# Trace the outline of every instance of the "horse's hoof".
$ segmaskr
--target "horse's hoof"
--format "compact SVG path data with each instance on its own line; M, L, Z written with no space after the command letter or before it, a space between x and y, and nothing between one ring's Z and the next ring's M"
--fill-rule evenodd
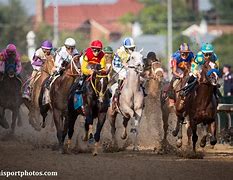
M42 129L43 128L47 127L46 126L44 122L42 123L41 124Z
M130 132L134 134L135 133L137 133L137 129L135 128L131 128Z
M217 141L216 137L212 136L210 138L210 144L214 146L217 142Z
M180 130L174 130L173 129L172 134L175 138L178 134L178 131Z
M127 133L123 133L121 137L122 140L125 140L127 137Z
M5 120L1 121L0 120L0 124L3 128L8 129L9 129L9 125L7 121Z
M206 138L205 140L201 140L200 145L200 147L204 148L206 145Z
M134 146L136 147L133 147L133 151L137 151L138 153L139 149L138 146Z
M176 143L177 148L180 148L182 145L182 139L178 139Z

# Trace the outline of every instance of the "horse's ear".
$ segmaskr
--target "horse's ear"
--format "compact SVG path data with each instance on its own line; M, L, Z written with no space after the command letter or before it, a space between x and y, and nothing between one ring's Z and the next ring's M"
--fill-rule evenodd
M143 48L138 52L141 53L142 53L143 49Z

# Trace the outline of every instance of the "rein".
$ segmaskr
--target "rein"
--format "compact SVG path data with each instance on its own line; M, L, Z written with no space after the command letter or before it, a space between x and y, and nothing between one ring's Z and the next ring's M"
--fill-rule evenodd
M90 78L90 80L92 87L94 90L97 96L102 97L104 97L105 94L109 88L108 86L104 92L103 94L102 90L100 91L99 92L96 88L96 81L95 79L95 84L94 86L93 79L93 75L91 75ZM104 78L108 76L109 75L100 75L96 74L96 77L99 78Z
M65 73L69 76L73 76L72 77L81 75L80 74L80 70L77 66L74 60L74 58L72 58L71 61L71 65L70 70L71 68L71 73L66 72L68 73ZM73 73L73 70L77 71L75 72L77 73Z

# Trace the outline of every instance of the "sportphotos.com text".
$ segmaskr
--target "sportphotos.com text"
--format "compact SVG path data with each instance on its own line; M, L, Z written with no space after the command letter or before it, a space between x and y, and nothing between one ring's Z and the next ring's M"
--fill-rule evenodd
M26 171L28 170L20 171L7 171L1 170L0 173L0 177L10 177L14 176L21 177L31 177L36 176L34 177L49 176L58 176L58 173L57 172L49 171Z

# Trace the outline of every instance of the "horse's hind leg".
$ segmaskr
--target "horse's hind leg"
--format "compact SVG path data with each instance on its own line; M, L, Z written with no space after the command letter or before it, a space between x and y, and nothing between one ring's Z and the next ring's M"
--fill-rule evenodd
M211 134L210 139L210 143L213 147L217 142L216 133L216 123L214 120L210 125L210 130Z

